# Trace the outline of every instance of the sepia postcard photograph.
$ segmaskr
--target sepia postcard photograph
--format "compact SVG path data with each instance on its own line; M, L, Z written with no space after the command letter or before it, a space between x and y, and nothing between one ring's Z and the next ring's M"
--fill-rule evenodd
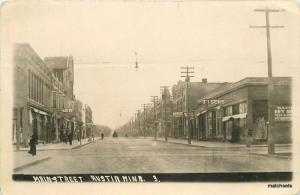
M292 0L218 0L73 0L14 0L2 2L0 14L1 44L1 83L0 93L1 139L1 173L0 194L191 194L299 194L299 121L298 106L300 98L298 93L300 54L300 1Z

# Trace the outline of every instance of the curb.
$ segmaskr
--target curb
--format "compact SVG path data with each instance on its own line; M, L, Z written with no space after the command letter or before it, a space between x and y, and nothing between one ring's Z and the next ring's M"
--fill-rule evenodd
M177 142L167 141L167 142L163 140L155 140L158 141L166 143L179 144L189 146L194 147L209 148L207 149L212 148L236 148L234 149L239 148L246 148L246 146L236 146L224 147L220 146L214 147L205 146L190 144ZM155 141L154 139L153 141Z
M154 140L152 141L157 141L161 142L166 143L176 144L183 145L191 147L197 147L206 148L208 147L202 146L201 146L189 144L177 142L173 142L161 140Z
M100 139L96 139L98 140L91 141L81 145L76 146L72 148L71 149L71 150L80 148L89 144L94 143Z
M250 155L262 156L267 157L273 157L282 159L286 159L291 160L292 158L292 156L285 156L273 154L267 154L253 153L250 152Z
M14 168L13 170L14 172L19 171L25 168L38 164L51 159L51 157L46 157L44 158L39 160L26 164L19 167Z
M69 148L52 148L44 149L46 148L42 149L44 148L40 149L37 149L37 151L48 151L52 150L50 151L59 150L70 150L79 148L91 143L98 141L99 139L85 143L81 145L76 146ZM18 150L13 150L13 152L22 152L30 150L28 149L30 148L26 148Z

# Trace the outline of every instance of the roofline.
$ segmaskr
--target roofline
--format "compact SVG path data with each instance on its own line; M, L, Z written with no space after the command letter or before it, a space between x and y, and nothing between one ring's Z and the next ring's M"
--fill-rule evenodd
M228 86L224 87L223 90L219 91L216 91L212 93L207 95L200 99L199 100L212 98L214 97L223 95L228 93L232 91L246 86L253 85L267 85L267 81L268 77L247 77L234 83L232 83ZM275 78L275 80L282 79L286 79L290 80L293 78L291 77L273 77L273 81ZM260 81L245 82L248 80L251 80L249 79L264 79Z

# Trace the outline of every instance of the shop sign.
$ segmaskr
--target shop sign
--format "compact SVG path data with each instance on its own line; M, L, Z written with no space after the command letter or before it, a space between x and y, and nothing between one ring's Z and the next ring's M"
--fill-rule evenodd
M70 113L74 110L70 109L63 109L62 112L66 113Z
M219 99L201 99L201 100L197 102L201 105L221 105L225 103L225 100Z
M274 113L274 120L277 121L291 121L291 106L275 106Z
M188 113L184 112L184 116L186 117L190 116L190 117L194 116L194 113L192 112Z
M183 116L183 112L173 112L173 116L176 117Z

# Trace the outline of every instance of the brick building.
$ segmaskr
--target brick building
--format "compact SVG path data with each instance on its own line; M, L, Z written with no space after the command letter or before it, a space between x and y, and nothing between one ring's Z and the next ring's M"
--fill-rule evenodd
M66 134L71 133L75 134L74 130L80 123L82 103L79 101L75 101L75 97L73 93L74 77L74 70L73 59L71 56L65 57L47 57L44 62L28 43L17 43L14 48L13 65L14 77L13 90L14 94L13 109L13 141L17 146L21 145L28 146L28 141L32 135L36 139L38 143L47 143L61 141L66 138ZM91 113L87 116L91 117Z
M266 141L268 137L267 125L268 113L267 79L268 78L246 78L210 94L209 94L202 98L199 98L197 111L196 112L196 118L195 139L217 139L225 141L238 142L242 142L246 140L247 136L251 136L256 142ZM291 78L287 77L273 77L274 88L272 97L273 111L275 115L275 120L273 130L273 135L276 143L287 143L291 142L291 111Z
M27 145L31 136L33 136L40 142L50 142L52 135L51 127L52 101L51 95L52 87L52 71L46 66L44 62L30 46L31 45L25 43L23 44L15 44L13 61L14 65L14 87L13 92L14 92L13 115L13 142L19 145Z
M187 138L187 117L183 113L188 111L193 113L197 108L197 100L202 97L203 97L211 92L223 88L231 83L208 83L206 79L202 79L202 82L189 82L188 98L187 95L187 86L186 82L180 81L175 85L174 84L172 88L173 104L173 128L171 133L172 137L181 138ZM190 125L194 125L193 121L191 121ZM192 134L195 135L195 133L193 130Z
M53 103L53 127L56 134L56 139L63 141L65 138L65 134L71 132L75 135L76 118L75 109L74 111L75 100L73 92L74 78L74 62L72 56L58 56L54 57L45 57L44 60L46 65L50 68L53 73L55 80L54 84L59 82L58 88L52 91Z

